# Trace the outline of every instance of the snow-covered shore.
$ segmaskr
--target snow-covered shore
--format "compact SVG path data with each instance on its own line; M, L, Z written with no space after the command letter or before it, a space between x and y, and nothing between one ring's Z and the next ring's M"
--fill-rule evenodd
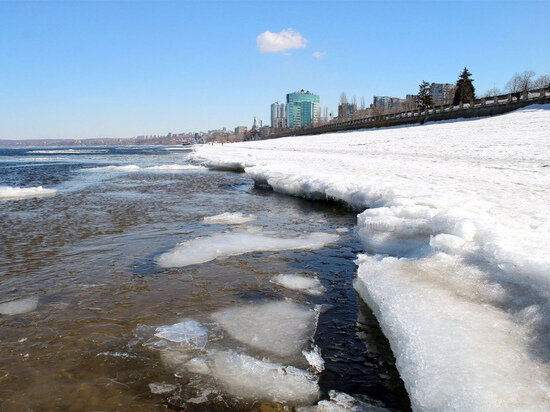
M550 105L533 106L498 117L312 136L292 137L267 141L196 147L192 159L212 168L243 170L259 184L266 184L279 192L311 199L328 199L342 201L359 211L357 232L364 246L364 253L358 257L357 291L373 310L390 342L400 372L415 410L547 410L550 405L550 114Z

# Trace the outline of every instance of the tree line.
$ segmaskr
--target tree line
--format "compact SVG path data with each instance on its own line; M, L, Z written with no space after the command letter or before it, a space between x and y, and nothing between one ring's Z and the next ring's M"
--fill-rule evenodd
M519 93L535 89L550 87L550 75L541 75L537 77L534 71L529 70L522 73L515 73L513 77L507 82L504 89L505 93ZM471 78L471 74L466 67L465 67L459 76L456 82L453 100L453 105L458 105L462 103L468 103L475 98L475 88L473 84L474 79ZM432 97L430 91L430 84L423 80L419 87L419 91L417 95L417 102L419 107L423 109L428 108L433 106ZM492 88L485 93L483 97L489 97L503 94L501 90L497 88Z

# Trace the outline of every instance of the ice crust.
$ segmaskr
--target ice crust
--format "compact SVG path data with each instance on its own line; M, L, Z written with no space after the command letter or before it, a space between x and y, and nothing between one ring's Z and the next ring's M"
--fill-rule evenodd
M234 339L251 346L281 356L289 356L299 353L313 336L317 325L318 311L292 302L281 301L258 304L253 304L235 307L213 313L212 318L222 326Z
M255 215L244 215L239 212L233 213L227 212L214 216L204 217L203 220L205 224L217 224L234 225L238 225L253 221L259 218Z
M259 185L266 185L279 192L315 200L334 200L344 202L359 211L357 230L366 254L358 259L358 276L355 286L362 298L371 306L391 344L401 374L415 410L466 410L470 411L545 410L550 403L550 337L550 255L547 248L550 235L550 141L550 105L528 107L505 115L487 118L370 130L284 138L219 146L196 146L191 158L213 166L230 162L244 166L244 170Z
M14 300L0 304L0 314L5 315L15 315L22 314L34 311L38 305L38 297L30 297Z
M301 249L317 249L337 240L339 235L317 232L291 237L270 236L266 234L245 232L220 233L209 237L202 237L187 241L177 246L169 252L160 255L157 259L157 263L162 267L181 267L208 262L221 257L235 256L253 252L278 251Z
M0 200L14 200L24 198L38 197L54 195L57 191L54 189L46 189L41 186L25 188L16 187L0 186Z
M321 284L320 280L316 277L310 277L302 275L294 274L280 274L275 276L270 280L271 282L292 290L297 290L309 295L321 295L325 292L325 288Z
M174 172L190 170L206 170L206 168L202 166L190 164L167 164L165 165L161 165L145 167L141 167L137 165L113 165L82 169L85 171L90 172L136 172L140 171L147 172Z
M282 402L289 401L305 404L314 402L318 397L319 388L316 376L310 373L291 366L286 366L262 360L243 354L232 351L220 351L214 355L214 368L213 373L215 378L221 381L228 392L235 396L260 400L278 401Z

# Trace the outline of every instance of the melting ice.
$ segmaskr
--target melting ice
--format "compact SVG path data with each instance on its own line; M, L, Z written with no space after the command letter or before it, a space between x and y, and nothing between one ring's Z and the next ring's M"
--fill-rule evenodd
M255 215L244 215L239 212L233 213L227 212L225 213L208 217L204 217L203 221L206 224L218 224L233 225L237 225L245 223L256 220L259 218Z
M271 251L279 251L299 249L317 249L337 240L339 235L318 232L310 233L295 237L276 237L258 233L234 232L217 234L209 237L200 237L180 244L170 251L159 256L156 262L162 267L182 267L190 265L204 263L222 257L237 256L245 253Z
M37 308L38 304L38 297L30 297L28 298L19 299L4 303L0 304L0 314L5 315L14 315L26 313L33 311Z
M315 277L311 277L295 274L281 274L274 276L271 280L271 282L292 290L296 290L311 295L321 295L325 292L325 288L321 284L319 279Z
M319 311L292 302L282 301L257 304L252 304L231 308L213 313L212 318L217 322L235 339L250 346L282 356L289 356L300 352L308 341L312 338L316 328Z

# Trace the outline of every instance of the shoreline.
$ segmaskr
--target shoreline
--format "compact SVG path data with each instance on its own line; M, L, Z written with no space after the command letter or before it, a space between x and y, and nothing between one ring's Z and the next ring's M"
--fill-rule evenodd
M354 286L374 312L391 346L414 409L497 410L501 408L521 408L542 409L550 400L550 369L544 355L548 348L543 336L550 314L547 305L550 287L545 271L549 263L541 248L549 227L544 213L550 179L546 166L544 129L550 124L550 105L530 107L500 116L469 121L312 136L292 137L260 142L194 148L192 159L208 167L243 171L259 185L271 187L274 191L313 200L335 200L363 212L358 215L358 231L365 253L357 258L358 275Z

